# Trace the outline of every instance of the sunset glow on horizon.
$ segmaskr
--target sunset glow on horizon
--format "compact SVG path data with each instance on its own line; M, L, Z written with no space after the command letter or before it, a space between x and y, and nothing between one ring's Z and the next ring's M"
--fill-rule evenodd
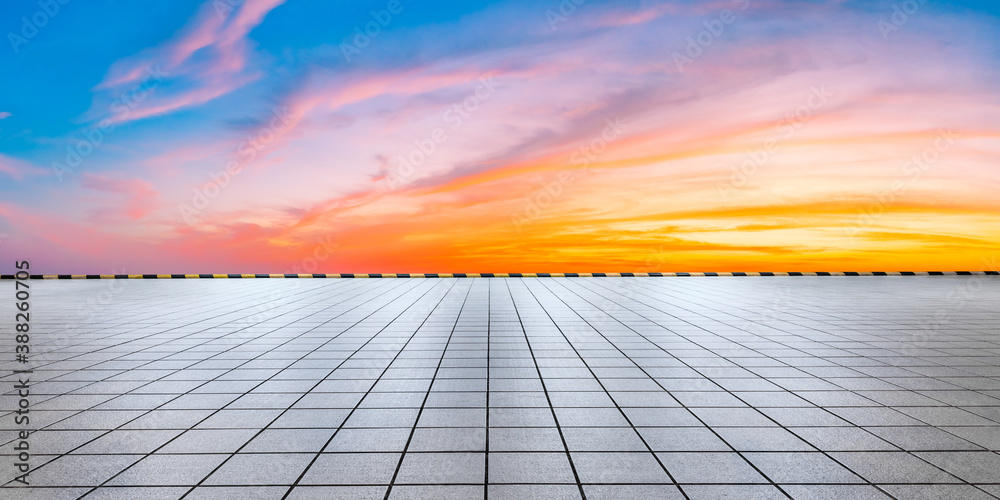
M7 263L28 258L44 274L599 272L690 271L996 271L1000 236L1000 27L996 6L985 3L721 0L708 2L488 1L427 4L402 0L332 3L303 0L183 0L126 12L109 2L68 3L35 27L36 2L4 7L9 46L0 48L0 193L0 255Z

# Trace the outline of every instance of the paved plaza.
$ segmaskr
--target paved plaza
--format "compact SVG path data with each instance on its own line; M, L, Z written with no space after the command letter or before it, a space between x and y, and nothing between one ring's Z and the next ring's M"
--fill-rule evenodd
M880 499L1000 498L1000 278L992 276L784 277L92 280L32 281L30 363L16 363L13 321L0 321L2 499L462 499L473 498L580 499ZM15 483L18 444L16 370L30 369L30 488ZM13 303L14 282L1 281L0 288ZM3 317L13 319L15 309L5 304Z

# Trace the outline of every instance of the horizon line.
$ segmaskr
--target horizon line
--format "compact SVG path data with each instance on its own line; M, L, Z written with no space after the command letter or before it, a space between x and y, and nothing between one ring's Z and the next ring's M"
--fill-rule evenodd
M587 277L750 277L848 276L980 276L984 275L995 276L1000 275L999 271L880 271L862 272L848 271L838 272L834 271L800 272L790 271L788 272L604 272L582 273L342 273L338 274L322 273L260 274L67 274L42 275L34 274L8 274L0 275L0 280L84 280L107 279L298 279L350 279L419 278L564 278Z

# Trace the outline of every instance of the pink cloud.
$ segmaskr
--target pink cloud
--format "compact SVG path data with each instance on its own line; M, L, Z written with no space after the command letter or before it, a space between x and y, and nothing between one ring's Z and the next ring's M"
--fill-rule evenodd
M120 114L111 118L111 123L121 123L170 113L182 109L203 104L235 90L253 79L253 77L243 77L243 78L224 81L194 89L188 92L169 96L159 99L156 104L149 106L140 106L126 114Z
M23 207L17 204L0 202L0 216L6 219L12 226L16 235L15 242L21 239L26 235L43 240L48 245L36 246L37 249L43 249L47 246L61 247L65 250L58 255L81 255L98 256L103 254L108 247L116 244L117 239L108 234L101 234L91 229L70 221L63 215L44 214L32 207Z
M207 1L184 29L173 39L113 64L104 80L94 89L107 91L113 96L140 84L150 67L156 67L170 79L188 81L181 92L170 92L160 87L143 107L147 109L114 118L119 123L165 114L182 109L203 104L234 91L259 77L260 73L247 73L247 61L250 50L246 38L250 31L262 22L266 14L286 0L245 0L231 12L217 8L220 2ZM96 102L87 116L96 116L95 110L102 108ZM194 58L195 53L202 53L207 57Z
M24 161L0 154L0 172L4 173L16 179L21 180L27 175L42 175L48 173L48 171L34 166Z
M82 185L87 188L99 191L126 196L126 202L120 206L122 213L132 219L141 219L160 206L157 201L158 193L149 182L139 179L115 179L88 173L83 176Z
M13 115L9 112L0 112L0 120L8 118Z

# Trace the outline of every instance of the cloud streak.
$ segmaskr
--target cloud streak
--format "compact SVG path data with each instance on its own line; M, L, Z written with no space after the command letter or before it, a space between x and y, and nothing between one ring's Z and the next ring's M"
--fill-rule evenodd
M269 12L286 0L244 0L232 6L227 2L213 1L205 2L194 17L171 39L158 46L144 50L114 63L103 80L93 89L99 93L95 100L107 99L107 95L115 95L139 85L150 67L157 67L170 76L171 84L141 110L128 116L120 121L132 121L165 114L203 104L230 93L259 78L261 73L247 66L253 47L247 38L251 30L260 24Z

